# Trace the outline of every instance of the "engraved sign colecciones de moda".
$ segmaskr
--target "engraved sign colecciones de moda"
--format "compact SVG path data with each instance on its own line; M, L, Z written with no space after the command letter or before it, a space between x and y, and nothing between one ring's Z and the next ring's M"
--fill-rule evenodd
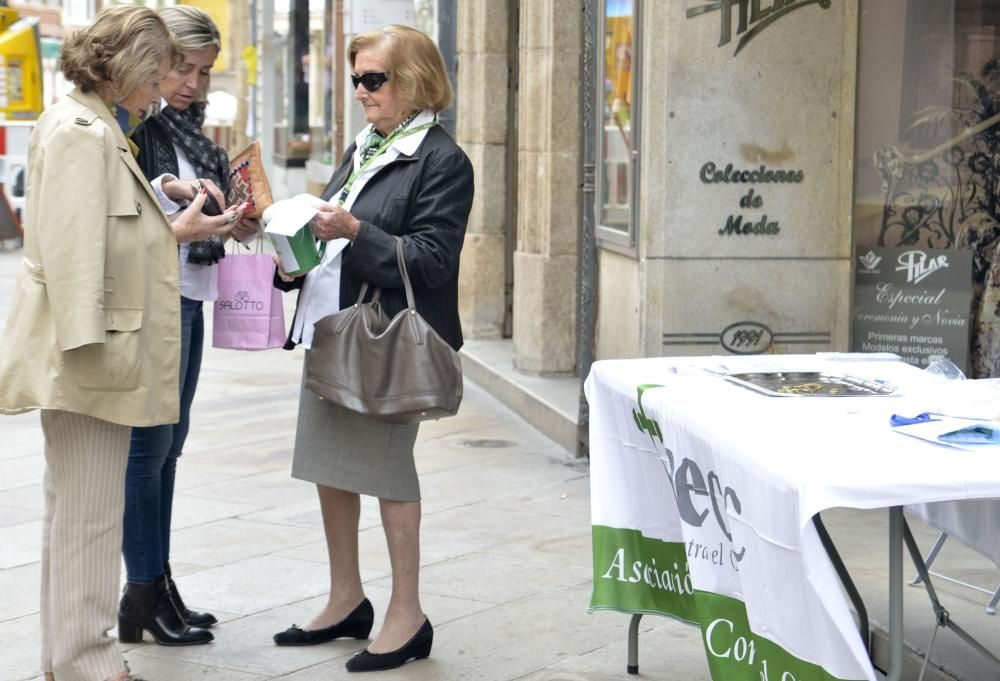
M800 184L804 179L804 171L800 169L796 170L772 169L763 164L756 168L736 168L731 162L723 166L710 161L703 164L699 172L699 180L706 185L733 184ZM727 236L754 235L777 235L782 230L778 220L770 219L767 213L759 215L730 214L718 231L719 235ZM739 209L744 210L761 210L764 205L764 199L753 186L739 199Z

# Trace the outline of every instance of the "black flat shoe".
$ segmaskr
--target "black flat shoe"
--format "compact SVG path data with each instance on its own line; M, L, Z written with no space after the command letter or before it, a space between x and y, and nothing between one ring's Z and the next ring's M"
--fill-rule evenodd
M347 617L338 623L324 629L312 630L305 630L295 625L284 631L274 635L273 639L276 645L283 646L302 646L322 644L340 638L367 639L373 626L374 614L373 607L366 597Z
M178 612L185 623L192 627L203 628L208 628L216 624L218 621L216 617L210 613L193 611L187 608L172 578L170 566L167 562L165 565L165 575L168 588L175 606Z
M424 623L409 641L397 650L386 653L372 653L365 649L346 661L346 669L351 672L377 671L398 668L411 659L426 659L430 654L433 641L433 628L426 618Z

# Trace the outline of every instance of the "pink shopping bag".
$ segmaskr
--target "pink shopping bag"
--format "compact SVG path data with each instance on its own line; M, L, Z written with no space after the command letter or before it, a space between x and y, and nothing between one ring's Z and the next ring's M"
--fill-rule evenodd
M213 347L243 350L259 350L282 347L285 341L285 328L281 292L272 286L275 265L270 255L239 255L229 254L219 262L218 281L219 296L214 305L213 330Z

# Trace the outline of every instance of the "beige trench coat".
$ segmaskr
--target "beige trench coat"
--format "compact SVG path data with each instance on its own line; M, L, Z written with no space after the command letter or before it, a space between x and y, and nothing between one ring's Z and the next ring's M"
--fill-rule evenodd
M122 425L145 426L177 422L179 414L180 299L177 244L172 229L110 111L96 94L75 90L43 113L33 131L29 149L24 256L0 348L0 412L17 413L39 408L75 412Z

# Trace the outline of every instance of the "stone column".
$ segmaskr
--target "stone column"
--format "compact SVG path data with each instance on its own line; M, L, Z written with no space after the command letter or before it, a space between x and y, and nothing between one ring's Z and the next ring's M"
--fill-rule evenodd
M233 125L229 153L235 154L243 150L249 143L246 131L249 113L249 90L248 75L242 59L242 54L249 41L251 19L247 3L237 2L231 2L228 7L230 20L230 44L226 47L230 50L229 65L229 70L234 72L236 80L237 113Z
M464 334L470 338L500 338L503 331L505 307L505 244L507 188L506 174L508 122L509 64L508 46L510 26L507 2L498 0L463 0L458 6L458 90L456 138L470 158L475 170L475 198L462 254L459 285L459 308Z
M517 246L514 258L515 278L513 328L516 367L523 372L548 375L571 374L576 366L577 243L579 216L578 188L580 184L579 111L580 63L583 26L580 0L529 0L520 3L520 28L518 126L518 207Z

